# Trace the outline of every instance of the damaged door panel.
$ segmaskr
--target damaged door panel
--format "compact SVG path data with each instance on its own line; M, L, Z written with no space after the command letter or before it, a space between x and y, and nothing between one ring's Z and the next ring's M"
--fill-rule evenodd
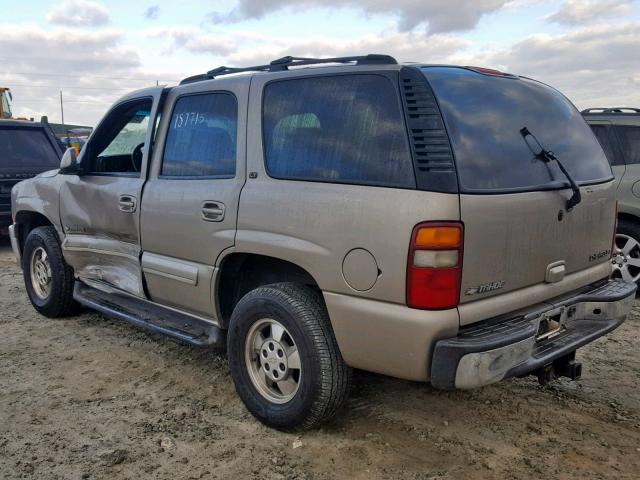
M146 90L143 96L132 95L124 99L111 110L95 130L79 157L80 168L78 175L69 175L60 192L60 215L65 237L62 247L66 261L74 268L77 277L98 286L103 285L121 290L140 297L144 297L140 260L140 213L139 204L148 166L149 147L152 143L163 88Z

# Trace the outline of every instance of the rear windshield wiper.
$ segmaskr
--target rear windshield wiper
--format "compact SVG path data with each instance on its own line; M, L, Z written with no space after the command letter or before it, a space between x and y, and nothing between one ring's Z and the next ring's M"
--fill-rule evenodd
M552 151L545 149L534 135L529 130L526 126L519 130L525 142L536 158L546 163L553 161L555 161L569 182L573 193L572 197L566 201L566 210L571 211L575 206L581 202L581 192L576 182L559 159L555 155ZM532 145L527 139L528 135L534 140L537 145Z

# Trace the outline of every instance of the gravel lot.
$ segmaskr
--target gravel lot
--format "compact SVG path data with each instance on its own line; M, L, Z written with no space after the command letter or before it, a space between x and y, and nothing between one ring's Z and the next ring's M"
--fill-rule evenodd
M75 479L114 479L147 478L169 479L228 478L285 479L373 478L444 479L531 479L640 478L640 354L640 308L615 333L581 350L577 356L585 364L582 382L559 381L548 388L540 387L534 378L512 380L476 391L440 392L428 386L356 371L351 399L337 419L317 430L298 435L281 433L265 428L249 415L235 394L223 353L196 350L90 312L69 319L51 320L37 315L26 298L21 273L14 262L6 239L0 239L0 478Z

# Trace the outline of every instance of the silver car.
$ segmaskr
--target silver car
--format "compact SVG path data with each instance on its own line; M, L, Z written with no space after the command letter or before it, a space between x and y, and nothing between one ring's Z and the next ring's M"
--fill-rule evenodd
M68 149L58 169L14 186L12 244L23 268L26 290L34 307L49 318L72 314L81 305L198 346L226 346L236 391L252 414L266 424L280 429L309 428L334 415L348 394L352 367L425 383L444 389L479 387L511 377L535 374L544 383L559 375L577 379L582 371L575 350L621 325L632 306L636 285L609 279L616 211L615 181L602 148L576 108L557 90L530 79L483 68L400 64L386 55L323 59L284 58L246 69L221 67L185 80L178 86L149 88L124 96L106 113L78 157Z
M618 222L616 238L616 247L612 261L614 271L613 275L629 282L640 283L640 108L614 107L612 108L590 108L582 112L602 146L612 167L616 180L618 204Z

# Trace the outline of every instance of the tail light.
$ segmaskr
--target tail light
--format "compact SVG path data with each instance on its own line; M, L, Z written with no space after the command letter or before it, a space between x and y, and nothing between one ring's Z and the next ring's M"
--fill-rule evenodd
M456 307L459 302L463 252L463 227L461 223L447 222L428 222L417 225L413 230L408 258L406 298L408 307L423 309L444 309Z

